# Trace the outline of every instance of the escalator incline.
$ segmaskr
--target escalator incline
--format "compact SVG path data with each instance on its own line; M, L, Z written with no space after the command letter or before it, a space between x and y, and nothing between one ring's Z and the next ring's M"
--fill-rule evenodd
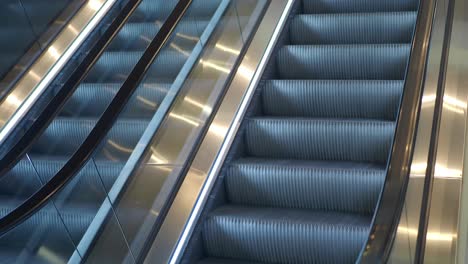
M257 93L243 122L222 170L211 200L189 245L184 262L204 264L227 263L354 263L367 239L373 214L386 176L386 167L396 123L417 13L418 0L402 1L348 0L302 0L300 11L290 19L283 34L284 39L273 56Z
M103 185L108 192L111 188L154 115L190 56L190 51L198 42L221 1L212 0L192 5L188 17L177 24L177 31L182 37L177 36L171 40L171 45L162 50L146 74L148 78L138 87L101 146L93 157L93 162L88 162L69 184L54 199L54 206L46 206L0 239L0 263L12 263L22 259L29 263L45 263L38 252L43 243L47 243L50 251L59 253L65 259L72 254L64 243L60 244L64 224L74 245L78 245L103 202ZM142 1L123 27L64 106L59 114L34 144L26 157L21 160L3 179L0 189L0 217L5 216L33 194L44 183L50 180L62 167L90 132L152 40L161 27L177 1ZM47 232L47 239L42 235Z

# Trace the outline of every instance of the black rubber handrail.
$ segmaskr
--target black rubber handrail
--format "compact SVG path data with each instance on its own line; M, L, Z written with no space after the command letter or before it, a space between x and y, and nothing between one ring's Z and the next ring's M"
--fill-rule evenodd
M32 147L39 137L61 110L70 96L74 93L78 86L92 68L97 60L110 44L121 27L125 24L129 17L140 3L142 0L129 0L121 10L98 40L88 52L82 61L70 75L55 95L40 111L37 117L34 117L34 121L26 130L19 140L14 139L15 133L11 133L11 136L2 144L7 145L11 145L5 155L0 160L0 179L2 179Z
M424 263L427 232L429 221L431 203L435 169L439 137L441 118L443 107L443 100L445 89L446 80L452 30L454 20L455 6L455 0L449 0L448 4L447 17L445 28L441 60L441 65L439 71L439 76L437 86L432 127L431 132L431 137L429 145L429 150L425 175L419 223L416 244L414 262L420 264Z
M366 243L361 252L357 263L386 263L390 254L397 231L403 206L405 199L414 147L424 85L429 47L436 5L436 0L420 0L418 12L407 70L402 98L397 119L397 124L388 165L384 186L380 196L375 215L372 221L371 230Z
M77 150L62 168L40 189L24 202L12 211L0 219L0 236L4 234L27 219L35 212L41 208L71 180L80 170L91 157L93 153L110 130L129 99L138 86L140 82L170 36L179 21L183 16L193 0L180 0L175 7L145 51L111 102L87 137Z

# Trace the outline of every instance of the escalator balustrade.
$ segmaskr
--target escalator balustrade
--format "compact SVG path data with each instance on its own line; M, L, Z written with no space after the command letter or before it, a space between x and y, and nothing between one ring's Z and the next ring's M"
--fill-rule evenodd
M149 68L145 82L140 85L105 140L100 149L75 178L60 194L55 200L54 206L47 206L16 228L0 238L0 263L48 263L52 260L40 252L45 248L65 261L73 254L59 244L58 233L66 231L75 246L79 243L105 198L102 186L109 191L159 106L190 55L221 1L210 0L203 3L193 4L189 10L189 18L182 21L177 25L178 36L173 39L170 46L163 49L153 65ZM73 153L80 146L127 77L174 7L177 1L158 1L144 0L137 8L128 21L93 67L59 114L35 143L25 158L0 180L0 217L5 215L24 201L55 175ZM67 229L58 228L65 225Z
M357 0L302 0L298 12L291 17L269 64L235 140L205 210L190 242L182 263L214 264L220 263L355 263L369 235L371 222L386 175L386 166L395 128L417 14L418 0Z

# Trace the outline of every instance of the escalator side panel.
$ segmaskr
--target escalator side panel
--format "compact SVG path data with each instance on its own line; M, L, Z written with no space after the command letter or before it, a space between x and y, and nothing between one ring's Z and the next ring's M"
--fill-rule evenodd
M191 239L189 243L182 263L306 263L354 263L367 239L371 221L386 175L386 165L395 129L395 122L402 91L416 16L417 1L346 1L334 0L314 1L304 0L289 20L258 87ZM346 20L346 34L333 27Z

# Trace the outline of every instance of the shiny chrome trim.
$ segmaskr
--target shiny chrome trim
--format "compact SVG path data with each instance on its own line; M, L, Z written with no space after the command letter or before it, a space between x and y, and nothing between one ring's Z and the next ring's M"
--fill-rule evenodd
M69 3L62 11L58 13L52 24L41 34L36 36L35 32L33 36L37 38L32 45L17 61L4 76L0 81L0 86L2 90L0 93L0 102L3 101L4 96L8 95L17 82L40 56L50 44L64 28L67 24L83 6L87 2L82 0L74 0Z
M222 2L216 11L214 15L195 46L186 62L172 84L165 98L164 98L144 132L108 193L106 200L101 205L91 223L77 246L74 253L83 252L87 252L99 231L101 227L105 222L109 214L112 214L112 208L109 204L114 205L117 201L119 195L130 180L133 174L140 164L140 161L146 153L147 148L158 130L166 115L188 75L194 66L204 48L205 43L212 33L216 25L229 4L230 0L222 0ZM140 231L137 236L141 236Z
M405 201L393 246L388 263L413 263L415 256L416 242L418 234L424 179L426 174L427 162L429 154L429 146L432 132L431 127L434 116L435 97L441 64L442 44L444 39L445 29L445 22L447 18L447 8L448 0L437 0L437 4L431 36L430 46L427 64L427 70L425 78L420 113L416 135L415 144Z
M442 62L442 67L446 67L443 75L439 83L441 90L436 101L440 102L439 114L440 118L439 124L435 124L437 136L435 143L433 163L428 165L427 178L432 180L432 186L429 186L429 193L427 204L427 218L427 231L424 236L426 243L421 245L424 255L418 263L428 262L441 263L457 263L457 254L466 254L466 240L461 243L462 239L466 239L466 234L460 234L460 224L466 225L466 222L459 221L460 215L467 212L460 212L461 208L462 184L466 184L466 178L467 167L464 162L467 148L466 139L467 110L468 100L468 89L466 85L468 81L467 70L468 66L467 55L467 30L466 26L468 22L467 2L463 0L450 0L448 10L447 36L446 40L448 51L447 60ZM466 263L466 258L461 255L458 263Z
M241 63L238 68L223 100L206 134L182 184L153 243L149 252L145 259L144 263L175 263L179 261L183 250L185 246L209 194L218 173L232 142L256 87L261 77L275 45L282 30L295 0L276 0L271 1L252 41Z
M20 121L43 93L51 82L57 75L91 32L97 25L108 11L114 4L117 0L88 0L58 35L48 46L43 53L25 73L0 104L0 144L2 144Z
M427 62L436 5L436 0L421 0L419 4L418 16L414 30L410 56L407 65L404 87L397 118L395 131L388 161L385 182L379 198L375 213L372 220L371 227L367 241L362 249L357 261L359 263L380 263L388 260L398 228L406 195L414 150L418 122L427 67Z

